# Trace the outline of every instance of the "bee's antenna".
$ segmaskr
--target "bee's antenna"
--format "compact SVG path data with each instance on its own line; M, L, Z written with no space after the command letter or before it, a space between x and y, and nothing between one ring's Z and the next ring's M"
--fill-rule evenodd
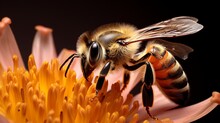
M70 60L70 61L65 72L65 78L70 67L70 66L73 61L75 57L79 57L79 55L75 53L69 56L63 63L60 67L60 71L63 67ZM71 59L71 60L70 59Z

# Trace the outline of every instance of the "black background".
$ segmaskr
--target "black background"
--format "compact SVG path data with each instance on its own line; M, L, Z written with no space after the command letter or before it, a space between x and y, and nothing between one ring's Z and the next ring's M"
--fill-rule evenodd
M190 46L194 49L194 52L190 54L188 59L185 61L179 59L179 60L188 76L191 87L191 93L190 104L196 103L209 97L214 90L219 91L220 93L220 80L219 73L220 67L219 60L219 45L217 44L219 41L219 27L218 12L219 8L217 3L206 1L194 1L190 0L172 1L166 2L162 0L141 1L135 0L137 1L89 1L91 2L83 1L73 1L72 3L69 1L56 2L52 1L37 1L33 2L22 0L18 2L11 2L6 0L0 2L0 18L7 16L11 18L12 22L11 26L23 57L25 63L27 63L28 56L31 52L32 42L36 31L34 30L35 25L43 25L53 29L53 35L58 54L62 48L75 49L75 44L79 35L85 31L93 29L100 25L113 22L125 22L133 24L138 28L142 28L151 24L177 16L193 16L199 19L199 22L204 25L204 30L192 35L170 39L172 41L186 44ZM219 117L220 109L219 107L205 117L195 122L210 121L215 122L213 121Z

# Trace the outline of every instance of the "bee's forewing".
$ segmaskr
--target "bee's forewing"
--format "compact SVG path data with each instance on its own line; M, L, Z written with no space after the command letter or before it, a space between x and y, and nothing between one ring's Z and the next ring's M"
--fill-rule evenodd
M178 16L180 17L175 17L158 23L151 25L141 29L137 30L135 35L132 37L126 40L125 42L137 41L157 38L170 37L175 37L187 35L195 33L199 31L203 28L203 25L202 25L198 23L198 19L193 17L187 16Z

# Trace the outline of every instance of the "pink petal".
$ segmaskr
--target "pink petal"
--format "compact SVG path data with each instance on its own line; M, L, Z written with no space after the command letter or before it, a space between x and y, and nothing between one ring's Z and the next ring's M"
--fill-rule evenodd
M177 105L165 97L159 90L156 86L153 87L155 95L155 99L154 104L152 108L150 108L150 111L153 116L155 116L160 119L169 118L173 121L179 123L192 122L206 115L214 109L218 104L217 101L218 103L220 95L218 92L214 92L212 97L209 98L203 101L193 105L185 107L179 108L174 108L178 106L179 105ZM139 111L140 117L140 121L142 121L147 118L151 121L153 119L149 118L147 117L149 117L145 110L146 109L142 106L141 106ZM138 100L137 99L141 100L141 95L137 95L139 96L134 97L134 100ZM142 105L142 102L140 101L141 104L139 105Z
M152 88L153 88L154 96L154 102L152 107L150 107L150 112L152 115L162 119L167 118L171 118L169 117L165 117L163 118L157 116L160 114L166 112L171 109L177 107L178 105L174 103L164 96L163 92L162 94L161 92L156 85L153 85ZM136 95L133 99L133 101L138 100L139 100L140 107L139 108L139 116L140 116L139 120L142 121L146 119L152 120L150 119L145 109L145 107L143 107L142 98L141 92L140 94Z
M218 92L213 92L212 95L212 101L218 103L220 106L220 93Z
M106 80L108 80L108 89L106 90L110 90L113 83L114 84L116 82L120 81L122 86L121 86L122 88L123 84L122 81L123 83L123 78L124 70L123 69L120 69L110 72L109 73L106 77ZM97 70L96 71L96 75L98 76L100 72L101 69Z
M168 111L166 113L158 115L161 117L165 117L170 116L169 118L170 118L176 122L192 122L206 115L214 109L218 104L211 101L212 97L209 98L203 101L193 105L181 108ZM178 114L178 115L175 114L179 113Z
M39 67L42 63L46 61L50 61L52 59L57 57L55 47L53 38L52 33L52 29L42 26L39 25L35 27L37 31L37 33L35 35L33 43L32 52L35 58L35 61L38 68L39 68Z
M0 60L2 67L2 69L6 70L9 66L13 67L13 61L12 59L13 55L17 55L19 60L18 61L18 65L19 67L24 66L23 60L22 58L18 47L13 33L9 25L11 24L11 22L10 18L6 17L0 21Z
M1 115L0 116L0 123L9 123L9 122L6 118Z
M76 77L78 78L82 77L83 74L82 73L80 62L80 58L74 58L74 60L71 64L70 69L72 69L77 73ZM60 63L60 65L71 55L76 52L76 51L65 49L63 49L60 54L59 53L58 59ZM67 66L69 64L69 60L66 64Z

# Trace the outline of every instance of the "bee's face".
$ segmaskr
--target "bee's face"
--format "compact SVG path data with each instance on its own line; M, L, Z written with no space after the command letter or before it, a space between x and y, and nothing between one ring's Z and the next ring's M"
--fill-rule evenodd
M105 25L98 28L92 32L86 32L82 34L79 38L77 42L77 53L79 53L81 57L81 67L85 78L87 78L95 68L99 66L106 61L110 61L114 62L114 64L120 65L122 61L126 61L128 57L128 55L133 54L129 51L136 51L137 47L137 46L130 48L132 46L130 45L126 47L121 46L120 41L125 40L130 37L133 33L135 29L133 26L124 24L122 25L116 24L112 24L110 25Z
M77 43L77 52L80 53L81 57L81 66L83 74L85 78L89 78L88 77L91 73L97 66L102 60L104 56L103 52L104 52L103 48L99 42L97 41L92 40L88 33L83 33L79 38L78 42Z

